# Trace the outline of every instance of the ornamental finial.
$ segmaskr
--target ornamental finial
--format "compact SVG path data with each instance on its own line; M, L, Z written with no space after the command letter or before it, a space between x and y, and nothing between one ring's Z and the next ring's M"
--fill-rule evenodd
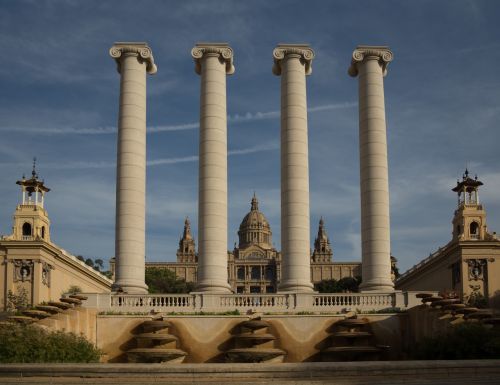
M358 76L358 64L366 60L378 60L379 64L381 65L382 69L383 76L387 75L387 67L389 63L393 60L393 54L388 46L371 46L359 45L354 51L352 55L351 65L348 70L349 75L353 77Z
M36 179L38 177L36 171L36 160L37 160L35 156L33 159L32 175L33 179Z

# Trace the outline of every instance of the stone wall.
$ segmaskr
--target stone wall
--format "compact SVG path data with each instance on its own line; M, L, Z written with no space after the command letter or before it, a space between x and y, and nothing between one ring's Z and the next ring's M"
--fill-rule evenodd
M186 363L199 363L222 362L225 351L234 347L232 338L236 330L238 324L248 319L248 316L223 316L174 315L166 317L171 323L170 333L176 335L179 339L179 348L187 352ZM320 350L330 345L329 337L334 323L344 318L344 315L328 315L270 315L261 317L271 324L269 332L278 338L275 342L275 347L288 351L284 362L298 362L321 361ZM103 361L110 362L126 362L125 352L135 346L134 335L139 332L139 325L152 317L137 315L97 315L97 345L106 355ZM397 314L373 314L359 315L359 317L369 319L377 344L391 346L386 359L402 359L408 344L408 336L407 315L403 313Z

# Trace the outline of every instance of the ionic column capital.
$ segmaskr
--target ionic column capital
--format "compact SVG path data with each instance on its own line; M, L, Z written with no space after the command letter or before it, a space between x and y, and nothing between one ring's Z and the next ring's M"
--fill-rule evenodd
M226 43L198 43L191 49L191 54L194 60L195 64L195 71L197 74L201 74L201 59L206 55L217 55L225 62L226 70L226 74L229 75L233 74L235 71L233 60L234 55L231 47Z
M353 52L352 57L351 64L348 70L349 75L353 77L358 76L358 64L368 60L377 60L381 66L383 75L384 77L387 73L387 67L389 63L393 60L393 54L388 46L358 46Z
M279 44L273 51L274 64L273 67L273 74L280 76L282 71L281 65L282 61L289 55L295 56L301 59L305 66L305 74L309 76L312 72L312 61L316 55L313 50L308 44Z
M109 52L111 57L114 58L117 64L117 69L120 74L121 72L121 58L127 55L135 55L139 61L146 63L146 69L149 74L155 74L157 71L157 67L155 63L151 48L144 42L117 42L110 48Z

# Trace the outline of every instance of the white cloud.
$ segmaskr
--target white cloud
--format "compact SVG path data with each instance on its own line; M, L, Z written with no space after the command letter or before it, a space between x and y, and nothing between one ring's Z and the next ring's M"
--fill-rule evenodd
M65 127L16 127L13 123L11 125L0 127L0 132L11 132L37 134L50 135L100 135L115 134L118 128L112 126L83 128ZM266 112L248 112L242 115L237 114L233 115L228 115L228 122L233 123L239 123L271 119L276 119L280 117L280 111L268 111ZM146 131L150 134L164 132L179 131L196 129L200 126L198 122L172 125L149 126ZM307 112L312 113L331 110L351 108L357 105L357 103L351 102L346 102L342 103L321 105L309 108Z

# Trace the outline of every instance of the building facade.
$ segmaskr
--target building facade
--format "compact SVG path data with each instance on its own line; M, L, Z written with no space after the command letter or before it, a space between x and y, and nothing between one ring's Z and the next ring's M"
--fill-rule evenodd
M233 250L227 252L229 284L235 293L273 293L277 291L281 276L282 254L272 244L272 231L268 221L265 216L259 209L259 203L255 193L251 201L250 210L244 217L239 227L238 234L238 243ZM356 277L361 276L361 262L332 262L333 251L325 227L322 217L319 223L318 232L311 255L311 283L317 283L323 280L334 279L338 280L345 277ZM197 276L198 257L196 251L195 241L191 232L190 221L186 218L182 235L179 242L179 247L176 254L177 262L146 262L146 268L155 267L168 269L174 272L176 276L189 282L196 282Z
M396 288L402 290L423 290L454 291L466 299L473 297L484 297L489 299L490 305L499 305L500 287L500 240L495 232L490 233L487 227L485 206L479 201L479 187L484 184L476 178L471 178L467 169L462 178L452 190L457 193L458 203L452 221L452 239L444 246L400 276L396 283Z
M22 197L21 202L17 205L13 218L13 229L12 234L5 236L0 236L0 275L2 283L0 287L0 308L5 311L9 306L9 297L16 296L25 296L28 304L34 305L45 301L56 300L72 286L77 286L84 292L100 293L109 292L111 288L112 280L95 270L55 244L51 241L50 222L47 211L44 206L45 194L51 190L39 179L34 165L31 178L27 179L24 177L16 183L21 186Z

